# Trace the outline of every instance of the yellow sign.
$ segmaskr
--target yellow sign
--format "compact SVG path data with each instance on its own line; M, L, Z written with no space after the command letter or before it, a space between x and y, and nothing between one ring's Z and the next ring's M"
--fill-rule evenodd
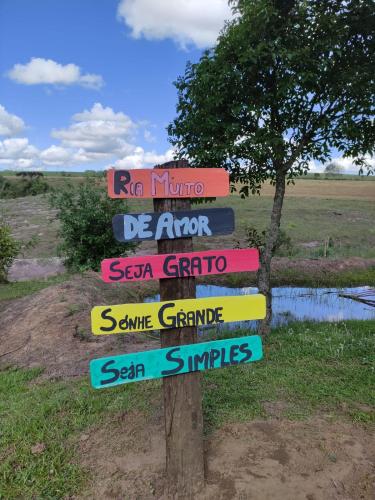
M92 332L96 335L133 332L215 324L248 320L264 319L266 312L266 301L263 295L258 294L254 295L213 297L208 298L173 300L164 302L137 304L129 304L94 307L91 312Z

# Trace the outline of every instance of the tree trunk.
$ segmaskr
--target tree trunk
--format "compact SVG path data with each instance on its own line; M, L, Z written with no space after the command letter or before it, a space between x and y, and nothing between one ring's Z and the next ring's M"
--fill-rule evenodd
M163 386L166 444L166 487L168 498L194 499L204 485L203 425L202 406L201 373L193 372L180 375L163 378ZM161 301L179 299L196 298L195 277L186 277L175 279L160 279L160 295ZM178 345L196 343L198 339L196 326L170 329L160 332L161 344L163 348ZM158 240L158 254L186 252L193 252L193 238L182 238L171 240ZM191 206L190 199L180 199L154 199L154 210L158 212L180 210L190 210ZM179 162L170 162L154 168L176 168L188 166L183 160Z
M271 328L272 312L272 304L271 275L271 263L273 254L279 234L281 215L285 192L286 174L280 169L276 175L275 193L273 203L270 225L268 230L264 248L260 250L260 267L257 275L258 291L266 297L266 315L265 319L260 321L259 330L260 334L265 335L269 333Z

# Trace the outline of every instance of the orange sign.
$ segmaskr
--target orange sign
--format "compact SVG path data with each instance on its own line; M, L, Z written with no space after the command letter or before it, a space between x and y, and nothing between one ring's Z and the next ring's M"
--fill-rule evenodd
M225 169L217 168L180 168L178 169L145 169L123 170L110 169L107 173L108 193L109 197L114 198L187 198L220 197L229 195L229 176Z

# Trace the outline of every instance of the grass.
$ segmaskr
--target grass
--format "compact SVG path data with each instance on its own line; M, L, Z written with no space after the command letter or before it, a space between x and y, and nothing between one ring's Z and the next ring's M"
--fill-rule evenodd
M16 282L6 283L0 283L0 302L6 300L10 300L24 297L31 294L41 290L51 285L61 283L67 280L71 277L71 273L59 274L61 275L54 276L39 280L32 280Z
M281 248L278 255L293 258L321 258L324 252L324 242L329 239L328 257L333 258L361 257L366 258L375 258L375 230L372 223L375 218L375 182L325 181L318 182L311 180L301 179L296 181L296 185L288 188L283 209L281 229L291 238L291 248ZM268 227L272 204L273 187L265 185L261 196L255 195L243 201L238 195L218 199L214 202L200 205L195 208L233 207L235 214L235 230L234 235L194 238L194 247L198 250L205 250L215 248L232 248L238 241L241 247L246 247L246 227L253 226L260 232ZM152 203L147 201L130 200L129 205L132 212L152 211ZM316 246L312 247L304 246L314 241Z
M108 414L124 411L138 409L145 412L149 411L150 394L154 391L155 384L140 385L103 392L94 392L85 380L75 381L32 383L41 371L35 370L22 370L10 369L0 373L0 413L2 424L0 434L0 499L31 498L64 498L77 492L84 487L86 477L84 472L78 464L75 452L74 438L83 430L97 423ZM46 447L41 453L33 453L33 446L41 444Z
M205 407L206 423L209 428L216 427L227 421L247 420L258 417L266 417L263 402L285 402L284 416L293 419L304 418L318 412L330 413L336 416L343 415L356 422L375 423L375 340L374 335L375 321L349 321L341 323L297 323L274 330L265 343L265 362L251 364L207 372L205 379Z
M362 286L375 286L375 266L364 269L359 268L352 270L347 270L332 272L323 271L319 272L311 272L309 269L304 272L295 269L285 268L274 274L272 281L273 286L288 286L292 284L295 286L304 286L316 288L319 287L325 287L338 288Z
M355 180L318 180L304 178L297 180L295 186L288 186L282 218L282 228L291 239L292 249L283 248L280 254L293 258L320 258L324 251L324 241L329 239L330 243L327 255L331 258L344 258L354 256L366 258L375 258L375 231L373 227L375 216L375 182L359 182ZM9 221L17 238L27 240L35 236L39 238L37 245L25 253L25 257L46 257L56 255L58 222L54 220L54 212L49 208L46 200L41 195L11 200L0 200L0 209ZM260 196L255 195L244 201L236 195L216 200L212 203L201 205L197 208L233 207L236 218L236 229L233 235L207 238L195 238L194 245L197 250L217 248L232 248L238 240L242 246L246 245L245 236L247 226L253 226L259 230L265 229L269 222L273 190L271 186L265 185ZM129 205L131 212L152 211L152 200L143 201L130 200ZM51 182L66 182L64 176L50 176ZM67 179L79 183L83 178L77 176ZM316 242L316 246L310 247L303 244Z
M224 423L266 417L265 403L284 403L284 417L298 419L322 412L336 418L345 418L367 425L374 421L375 350L374 337L375 321L350 321L343 323L297 323L287 327L275 329L265 343L265 361L210 371L204 373L204 406L205 426L207 433ZM121 412L136 410L150 414L156 410L154 400L160 400L160 381L154 381L128 385L97 392L89 387L87 378L61 381L34 382L41 370L28 370L8 369L0 373L0 499L31 498L65 498L78 493L83 489L88 478L79 464L77 446L80 433ZM41 442L46 448L40 453L33 454L32 447ZM226 336L244 335L244 331L227 333Z
M330 246L328 250L329 257L342 258L355 256L369 258L375 258L375 232L371 221L375 216L375 207L373 202L361 200L313 198L305 199L301 197L288 197L285 201L281 227L291 239L292 249L281 248L279 255L295 258L320 258L323 254L324 241L330 239ZM267 197L254 197L245 202L241 201L237 198L231 199L236 215L236 228L235 239L239 240L241 247L245 242L245 231L247 226L253 226L259 231L266 229L268 223L272 200ZM310 248L302 245L315 241L316 247ZM222 199L217 205L224 206Z
M304 270L301 266L296 268L290 267L285 267L272 272L271 280L273 287L284 286L297 286L317 288L322 287L338 288L362 286L375 286L375 266L365 268L361 268L341 270L333 270L329 272L325 269L320 270L305 268ZM256 286L256 273L233 273L233 274L206 276L198 279L197 283L224 286L235 288L241 287Z
M361 181L375 181L375 175L367 175L367 172L365 171L364 175L354 174L343 174L321 173L308 173L305 178L313 180L338 180Z

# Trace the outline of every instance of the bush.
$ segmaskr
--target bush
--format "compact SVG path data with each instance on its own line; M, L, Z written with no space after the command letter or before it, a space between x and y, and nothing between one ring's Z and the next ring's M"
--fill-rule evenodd
M248 226L246 230L246 234L245 238L247 245L251 248L258 248L261 252L264 247L266 239L267 232L265 230L260 232L256 228L252 226ZM288 255L292 254L293 248L291 237L282 229L280 229L274 250L274 255L282 253L283 248ZM238 241L238 246L240 246L239 243Z
M23 190L26 196L29 195L34 196L45 193L49 190L49 187L46 181L40 177L36 177L26 181L24 181Z
M59 234L63 240L59 248L59 253L66 257L66 264L73 270L83 270L90 269L99 271L102 259L125 255L137 248L135 243L119 243L114 239L112 227L112 218L116 213L128 213L128 207L124 200L114 200L109 198L102 184L96 183L94 177L75 187L69 185L51 193L49 200L52 207L58 210L57 217L60 221L61 225Z
M10 226L2 220L0 219L0 283L6 283L7 279L8 271L13 261L19 252L21 248L21 242L16 241L12 236Z
M3 175L0 175L0 198L5 198L7 193L9 192L11 186L10 185L9 181L6 180Z
M45 193L49 190L49 186L42 176L30 175L33 173L21 173L24 175L20 176L12 177L11 180L7 180L3 175L0 175L0 198L7 199L29 196L33 196Z

